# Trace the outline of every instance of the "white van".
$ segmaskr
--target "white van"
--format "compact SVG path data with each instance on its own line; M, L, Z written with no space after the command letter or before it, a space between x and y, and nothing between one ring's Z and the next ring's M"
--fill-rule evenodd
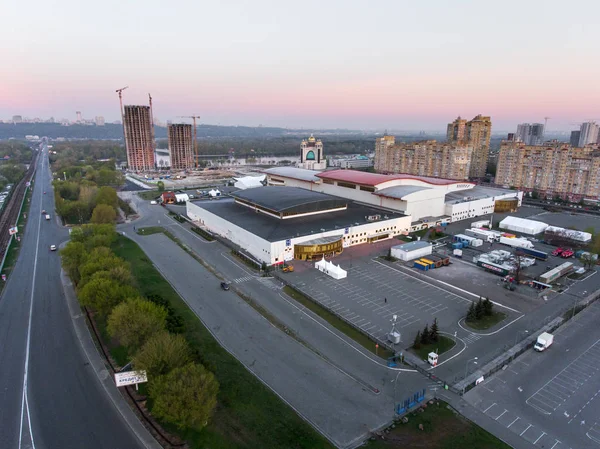
M152 205L157 205L158 204L156 200L153 200L149 203Z

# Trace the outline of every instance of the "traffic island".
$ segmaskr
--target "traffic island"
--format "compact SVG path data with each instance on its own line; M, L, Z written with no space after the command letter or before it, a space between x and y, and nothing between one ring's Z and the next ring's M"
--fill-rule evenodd
M486 330L491 328L505 320L507 318L507 314L502 312L493 312L492 315L484 316L480 319L470 320L466 319L465 323L467 327L473 330Z
M424 344L420 343L416 348L414 344L410 349L410 351L417 355L421 360L427 360L430 353L433 352L440 355L451 350L455 346L456 342L452 339L446 336L440 335L437 341Z

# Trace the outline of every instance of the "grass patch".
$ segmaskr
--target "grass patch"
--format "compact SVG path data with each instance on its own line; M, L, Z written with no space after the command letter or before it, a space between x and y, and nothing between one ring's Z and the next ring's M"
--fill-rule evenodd
M191 230L195 233L199 235L208 241L214 241L215 239L212 235L203 229L196 226L192 226Z
M255 263L246 257L244 254L234 250L231 250L231 254L234 256L248 267L254 270L259 271L260 271L260 266Z
M107 319L99 314L94 314L93 317L94 322L102 340L106 345L114 362L121 368L131 361L128 353L127 348L121 345L115 340L112 339L108 333L107 328Z
M440 355L452 349L455 345L455 341L448 337L439 334L438 342L427 344L421 344L418 349L411 347L411 351L419 356L421 359L426 360L430 352L435 352Z
M17 261L21 245L21 242L17 241L17 236L23 238L26 224L28 219L30 218L29 211L31 202L30 199L32 195L32 190L28 187L24 200L21 212L17 221L17 226L20 232L12 238L7 249L7 253L2 270L2 274L9 275ZM0 291L4 288L5 282L0 281Z
M148 191L144 191L138 192L138 196L145 200L154 200L158 198L161 194L162 193L157 190L152 190Z
M563 321L567 321L571 319L585 309L587 307L584 305L577 305L572 308L563 314Z
M160 233L164 233L166 232L164 228L159 226L152 226L150 227L146 227L138 228L135 232L139 235L150 235Z
M217 408L207 427L200 432L190 431L180 432L180 436L186 440L191 448L196 449L204 448L219 449L247 448L286 449L333 448L328 442L248 371L242 364L221 347L186 304L154 267L151 261L134 242L120 235L113 248L116 254L129 262L138 288L143 295L157 295L167 300L179 316L184 320L185 330L183 334L197 354L200 361L210 370L214 372L220 385Z
M428 404L424 412L413 412L408 415L409 422L405 424L398 424L385 435L385 440L379 439L369 442L365 447L369 449L400 449L408 448L431 449L461 449L466 448L489 449L511 449L508 445L480 427L461 416L442 401L435 401L433 405ZM419 430L419 424L423 425L423 430Z
M368 350L386 360L394 355L393 352L385 348L376 349L375 342L352 326L348 324L337 316L314 302L300 292L289 286L285 286L283 290L286 294L325 320L335 328L342 332Z
M502 312L494 311L491 316L486 316L482 317L482 319L474 321L465 320L466 325L470 328L476 330L485 330L490 328L504 320L508 315Z

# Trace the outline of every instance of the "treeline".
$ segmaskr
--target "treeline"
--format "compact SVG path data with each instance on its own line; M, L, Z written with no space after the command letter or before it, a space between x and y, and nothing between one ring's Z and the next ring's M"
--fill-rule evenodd
M56 210L65 222L73 224L83 224L90 221L97 224L114 223L118 215L119 205L119 199L115 190L125 182L122 173L115 168L115 163L113 159L106 162L98 162L86 153L90 150L84 145L73 148L66 148L50 156L50 160L55 177L53 182ZM105 151L110 153L111 149L92 143L92 147L98 152Z
M51 161L56 171L63 172L62 166L67 166L78 165L82 163L92 164L104 159L112 159L115 161L126 161L126 155L125 147L122 143L111 141L101 141L88 140L84 141L78 141L62 142L53 144L51 151L56 151L57 155L51 154Z
M33 150L26 144L19 142L9 141L11 142L0 142L0 190L2 190L8 185L15 184L22 178L26 171L26 165L31 162L33 155Z
M80 304L91 310L92 314L107 324L106 328L109 335L126 349L134 369L147 371L148 378L149 408L154 416L182 429L202 429L211 417L216 405L219 386L214 374L206 369L198 360L198 355L191 350L183 335L183 320L178 316L163 298L155 296L143 298L136 285L128 263L116 256L111 248L117 237L114 225L85 225L73 229L70 242L61 252L63 266L75 285Z

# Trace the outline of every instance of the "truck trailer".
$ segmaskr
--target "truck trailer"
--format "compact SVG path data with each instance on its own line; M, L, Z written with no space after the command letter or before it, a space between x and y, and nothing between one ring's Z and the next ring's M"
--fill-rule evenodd
M518 249L518 252L520 252L525 255L528 255L540 260L545 261L548 259L548 254L542 251L530 248L528 248L522 247Z
M500 238L500 243L509 246L516 248L533 248L533 243L530 241L526 239L520 238L508 238L504 236Z

